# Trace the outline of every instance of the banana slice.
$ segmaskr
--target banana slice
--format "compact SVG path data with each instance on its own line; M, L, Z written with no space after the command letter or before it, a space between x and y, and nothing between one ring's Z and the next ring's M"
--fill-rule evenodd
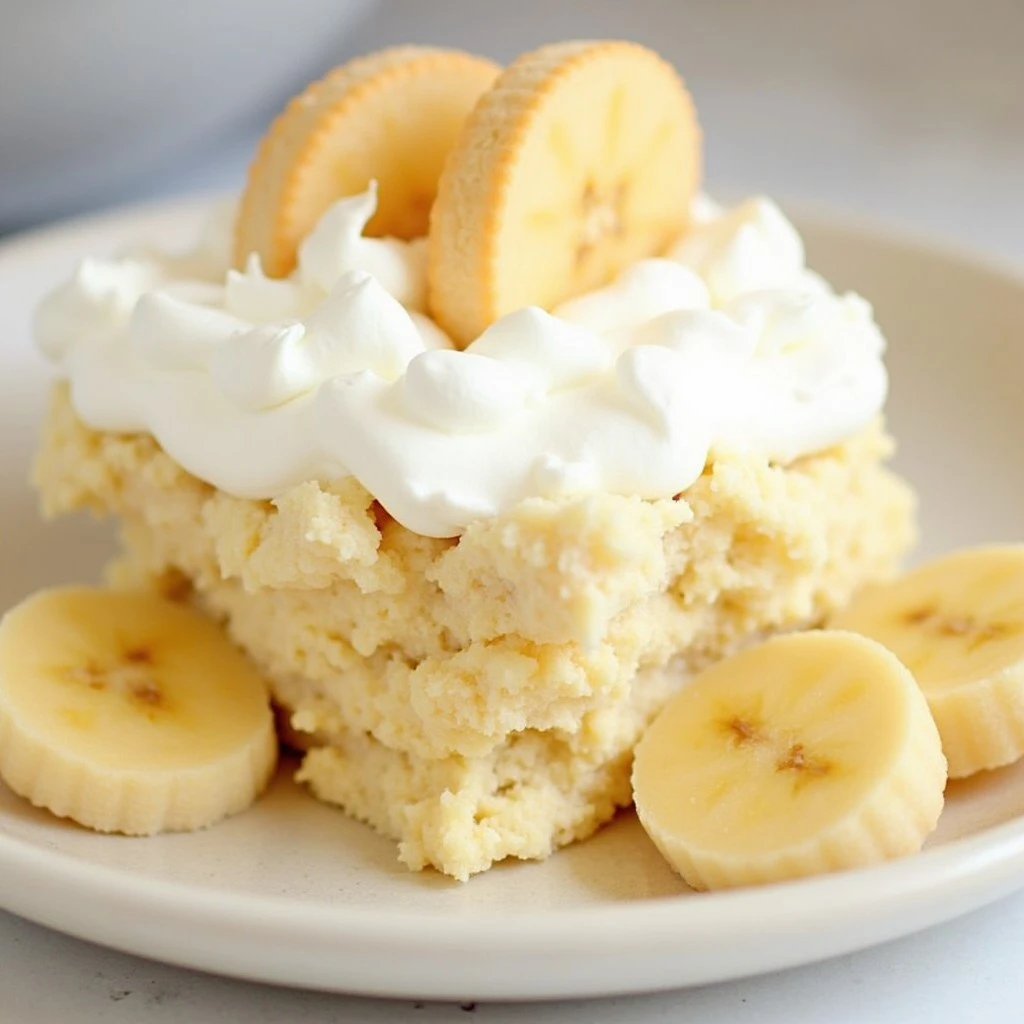
M892 583L865 591L834 619L833 626L871 636L894 652L912 671L925 695L939 730L952 779L1015 762L1024 754L1024 545L986 547L963 550L927 563Z
M700 158L699 132L691 99L675 71L651 50L626 42L571 42L545 46L513 62L478 102L446 164L431 217L429 272L430 300L434 318L463 347L501 315L532 304L549 309L566 298L603 285L634 260L662 252L685 228L698 183Z
M856 634L818 631L774 638L711 667L681 691L646 731L636 750L633 783L636 808L642 825L666 858L694 889L713 889L787 879L863 865L917 851L936 824L942 807L946 770L936 727L911 673L884 647Z
M236 222L235 265L242 269L251 253L259 253L264 271L271 277L286 276L294 267L298 245L334 200L363 191L373 178L379 182L378 206L366 233L411 239L427 234L429 212L444 162L478 96L490 85L501 69L490 61L458 51L408 46L384 50L352 61L340 67L293 99L265 136L251 168Z
M276 765L277 744L265 685L252 666L215 624L189 609L154 595L70 587L39 592L9 612L0 624L0 776L12 790L39 806L99 831L142 835L202 828L249 806L265 787Z

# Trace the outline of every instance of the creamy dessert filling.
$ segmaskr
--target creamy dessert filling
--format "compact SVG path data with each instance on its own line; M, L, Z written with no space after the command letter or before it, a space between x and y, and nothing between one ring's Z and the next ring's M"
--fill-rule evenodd
M352 475L404 526L424 536L455 537L471 523L506 511L526 498L605 493L656 499L680 494L701 474L713 450L740 450L782 463L829 447L857 433L879 413L886 397L884 343L867 302L855 295L839 295L806 267L800 236L774 203L760 197L726 210L701 202L694 227L662 257L636 261L606 287L574 298L547 312L532 306L504 315L461 351L425 313L425 241L364 237L363 230L377 207L376 188L333 204L299 248L297 269L285 279L267 278L254 256L242 272L228 268L231 215L215 216L196 251L181 258L146 249L111 260L87 260L37 310L38 344L69 382L73 406L85 424L100 430L149 433L192 475L234 496L273 500L304 481L328 482Z

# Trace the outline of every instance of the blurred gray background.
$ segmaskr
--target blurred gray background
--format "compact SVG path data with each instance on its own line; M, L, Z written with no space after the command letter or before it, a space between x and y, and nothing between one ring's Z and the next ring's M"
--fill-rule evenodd
M237 187L260 129L289 92L349 55L391 43L413 41L465 47L505 60L543 41L575 37L625 37L651 44L678 65L695 96L705 130L707 182L711 192L766 191L782 198L816 202L1024 261L1024 0L561 0L369 0L353 5L337 0L332 13L317 9L316 39L299 52L289 23L304 4L281 1L203 0L192 13L197 35L208 47L218 8L235 7L230 21L243 37L223 58L219 80L248 87L259 102L159 154L159 165L111 174L72 198L54 196L50 204L16 220L38 222L65 212L165 194ZM280 20L268 31L282 43L246 42L246 18L261 10ZM4 104L32 105L32 96L12 97L0 64L0 188L5 147ZM177 36L173 44L183 83L200 66ZM123 47L133 45L125 27L113 23L107 32ZM35 0L58 18L71 0ZM162 9L156 0L135 0L133 11ZM190 0L179 0L176 10L189 9Z

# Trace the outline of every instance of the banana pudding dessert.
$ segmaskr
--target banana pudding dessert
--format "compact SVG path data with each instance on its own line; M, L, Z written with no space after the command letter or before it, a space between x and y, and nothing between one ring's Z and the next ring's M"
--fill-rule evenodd
M893 449L881 418L887 389L883 338L864 299L835 291L806 265L801 237L772 201L759 197L722 209L700 193L700 129L680 76L651 51L626 41L546 45L505 67L458 52L404 46L352 61L293 99L261 143L239 204L214 214L194 251L173 255L149 247L87 261L38 307L36 339L58 372L34 476L49 516L85 508L120 520L122 545L110 582L188 603L222 626L268 681L286 741L303 752L298 777L313 793L396 840L402 862L464 879L507 858L538 859L590 834L630 802L633 750L648 724L693 674L764 637L823 623L865 585L890 578L914 539L914 496L884 464Z

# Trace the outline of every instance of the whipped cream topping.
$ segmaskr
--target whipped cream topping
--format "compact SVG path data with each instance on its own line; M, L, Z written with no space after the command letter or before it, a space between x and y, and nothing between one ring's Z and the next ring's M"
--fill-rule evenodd
M89 259L36 310L36 343L70 384L72 402L82 421L97 430L150 433L187 471L235 496L273 499L300 482L355 476L399 522L420 535L455 536L476 519L493 516L526 498L604 492L654 498L674 496L694 482L715 450L737 449L783 463L843 441L880 412L887 391L883 341L865 300L838 294L806 268L801 237L773 202L759 197L724 211L702 200L689 233L662 258L639 260L605 288L575 298L550 312L528 306L496 321L463 352L426 316L426 243L362 237L376 206L376 190L334 203L299 249L297 270L287 279L268 279L254 257L242 273L229 268L232 211L216 210L194 251L180 256L142 249L111 260Z

